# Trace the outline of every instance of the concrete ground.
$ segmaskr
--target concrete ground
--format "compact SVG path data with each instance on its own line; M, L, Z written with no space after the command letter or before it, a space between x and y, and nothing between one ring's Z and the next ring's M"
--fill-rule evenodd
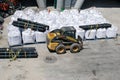
M76 54L71 54L68 50L66 54L58 55L55 53L51 53L47 50L46 45L46 44L26 45L27 46L31 46L36 47L39 56L37 57L39 58L23 59L18 59L14 61L11 62L9 59L0 59L0 80L119 80L120 78L120 37L119 35L117 39L106 39L90 41L84 41L84 49L80 52ZM120 27L119 22L120 24L120 17L119 19L120 13L120 8L111 8L107 7L109 8L97 8L98 10L102 12L103 16L113 24L117 26L119 28L118 32L120 35ZM5 25L3 36L4 36L0 41L0 47L8 47L7 38L7 32L6 25L7 27L9 20L10 22L10 18L8 18L5 20L4 27Z

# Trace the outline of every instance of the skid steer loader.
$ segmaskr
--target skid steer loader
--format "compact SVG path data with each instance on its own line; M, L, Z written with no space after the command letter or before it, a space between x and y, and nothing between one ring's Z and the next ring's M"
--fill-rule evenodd
M56 29L52 31L47 34L47 46L50 52L51 51L56 51L57 54L61 54L65 53L67 49L71 49L70 50L71 53L75 53L80 52L80 51L83 47L83 43L81 38L79 35L77 39L76 38L76 29L74 27L70 26L68 27L63 27L60 29Z

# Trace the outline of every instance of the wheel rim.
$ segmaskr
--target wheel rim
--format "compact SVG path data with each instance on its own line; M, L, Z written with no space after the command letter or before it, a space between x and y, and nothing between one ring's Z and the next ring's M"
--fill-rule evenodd
M77 52L79 50L78 46L74 46L73 49L74 52Z
M58 52L61 53L65 52L64 51L64 48L59 48Z

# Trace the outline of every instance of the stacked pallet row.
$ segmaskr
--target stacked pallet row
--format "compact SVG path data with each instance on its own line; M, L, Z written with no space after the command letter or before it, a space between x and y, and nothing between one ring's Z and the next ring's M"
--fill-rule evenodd
M23 11L16 11L12 17L11 18L11 22L9 23L8 30L8 41L10 46L13 45L21 44L26 43L35 43L36 40L38 42L45 41L45 37L47 33L47 32L51 31L55 29L60 29L61 27L70 26L74 26L77 32L77 35L75 36L80 35L83 39L87 39L104 38L111 38L116 37L117 31L117 27L115 27L112 25L108 28L103 28L95 29L85 30L82 28L79 27L81 26L94 24L98 24L109 23L102 15L101 13L94 8L90 8L90 9L81 10L80 12L76 9L65 10L61 12L54 10L49 12L48 10L36 11L32 9L27 9ZM23 29L21 33L20 29L17 27L12 25L13 21L17 21L18 19L19 18L31 21L35 23L39 23L44 24L49 26L49 30L48 31L44 33L45 32L34 31L28 28L29 29ZM17 35L17 38L15 38L16 37ZM24 37L27 36L29 37ZM10 39L13 38L15 39ZM40 38L35 38L38 37ZM22 33L22 37L21 35ZM13 44L10 44L11 43ZM15 44L16 43L18 44Z
M8 40L9 46L14 46L26 44L40 42L45 42L46 41L46 37L47 31L43 32L39 32L38 30L36 31L29 29L31 28L25 29L14 27L13 25L9 26L15 29L12 31L9 30L8 35Z
M32 18L30 19L30 17L32 17L34 13L34 11L30 9L30 10L28 10L28 12L26 11L26 12L25 11L17 11L14 13L14 15L12 15L12 17L11 17L11 22L9 23L9 25L8 25L8 44L9 44L9 46L17 46L17 45L23 45L23 44L36 43L36 42L45 42L46 38L47 31L45 29L41 28L41 25L43 27L44 25L41 24L38 24L38 23L31 23L33 21L31 20ZM34 28L34 30L32 30L30 28L27 28L27 27L34 27L32 29ZM26 19L27 21L31 21L31 22L27 22L25 21ZM20 26L21 28L17 27ZM24 20L24 21L21 21L21 20ZM30 25L29 23L31 23ZM14 25L16 25L15 27ZM46 24L45 26L47 26ZM36 28L38 26L38 28ZM22 18L22 19L19 19ZM28 15L30 15L28 16ZM19 14L19 15L18 14ZM28 24L29 24L29 25ZM36 24L36 25L35 24ZM40 25L40 26L39 26Z
M101 39L111 38L115 38L117 35L117 28L116 27L112 27L112 25L108 23L101 23L103 24L98 24L86 25L78 26L81 27L79 28L83 30L78 30L77 29L77 33L76 38L79 34L79 37L80 35L83 40L88 40Z

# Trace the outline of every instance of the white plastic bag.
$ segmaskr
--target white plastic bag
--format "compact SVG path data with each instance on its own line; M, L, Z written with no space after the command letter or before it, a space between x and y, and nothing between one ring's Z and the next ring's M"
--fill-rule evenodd
M75 15L79 15L79 13L78 9L71 9L70 12L70 14Z
M39 11L39 16L40 16L45 20L47 17L48 19L49 12L46 10L41 10L43 11Z
M59 29L60 27L60 25L58 24L51 24L53 25L49 26L49 31L56 30L54 29Z
M13 31L19 31L19 28L12 25L9 25L7 26L8 32Z
M56 18L60 15L59 11L53 10L55 11L51 11L49 14L50 18L53 19L51 18Z
M55 24L56 24L56 21L59 16L59 12L57 11L51 11L47 16L46 14L47 18L43 18L44 20L44 24L50 25Z
M33 20L35 15L35 11L33 9L29 8L30 9L26 9L24 12L25 15L21 17L24 19ZM24 18L25 17L27 18Z
M115 38L117 34L117 27L110 27L112 28L108 28L106 32L106 36L109 38Z
M83 40L84 38L85 32L86 31L80 28L78 29L76 29L76 39L79 35Z
M85 39L95 39L96 31L97 30L93 29L91 30L87 30L85 34Z
M70 10L65 10L61 12L60 11L60 15L66 16L70 15Z
M96 39L97 37L98 39L101 38L106 38L106 29L104 28L99 28L101 29L97 29L96 35Z
M21 17L22 19L31 20L33 19L29 16L25 14L24 13Z
M25 14L29 16L33 16L35 13L35 11L33 9L29 8L30 9L26 9L24 12Z
M11 16L11 22L16 21L18 20L16 19L20 17L16 16L13 16L15 15Z
M20 10L16 10L14 14L12 15L17 16L21 17L24 11Z
M91 8L89 9L81 10L79 16L81 18L80 21L82 19L84 23L85 24L81 24L83 25L96 24L105 23L109 22L102 16L101 12L98 12L95 8Z
M8 34L8 42L10 46L21 45L22 43L22 41L20 31L10 31Z
M35 41L35 32L28 28L28 29L22 32L23 43L34 43Z
M46 36L47 32L41 32L37 31L35 32L36 42L46 42Z
M12 15L11 20L13 21L17 21L17 18L21 18L22 16L23 14L24 16L24 12L21 10L16 10L14 14Z

